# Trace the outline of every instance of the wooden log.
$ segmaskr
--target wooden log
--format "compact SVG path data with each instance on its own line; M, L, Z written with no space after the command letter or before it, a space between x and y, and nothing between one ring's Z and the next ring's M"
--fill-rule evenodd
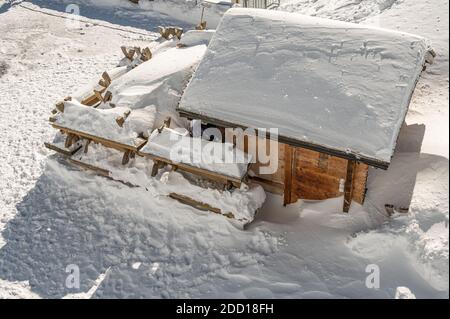
M349 211L352 199L353 187L353 180L355 168L356 163L354 162L356 161L348 160L347 167L347 172L345 184L344 189L344 197L343 212L348 213Z

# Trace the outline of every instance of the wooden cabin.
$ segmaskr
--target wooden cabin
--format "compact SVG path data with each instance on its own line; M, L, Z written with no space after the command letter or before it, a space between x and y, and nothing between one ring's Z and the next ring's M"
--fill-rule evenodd
M261 129L278 128L278 170L272 175L257 174L258 162L252 164L253 181L259 183L269 192L283 194L285 206L300 199L317 200L338 197L343 197L343 211L348 212L352 201L363 203L365 198L369 166L387 170L393 156L399 132L403 122L417 81L426 62L430 60L430 48L423 38L413 35L349 23L311 17L285 12L253 9L233 8L226 13L209 45L208 50L183 95L178 108L179 114L190 119L200 119L203 123L223 128Z

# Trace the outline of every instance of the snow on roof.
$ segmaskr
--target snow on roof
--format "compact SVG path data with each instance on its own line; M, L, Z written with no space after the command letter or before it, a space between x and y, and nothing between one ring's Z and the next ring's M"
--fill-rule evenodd
M397 137L406 113L415 84L421 72L429 46L426 40L414 35L349 23L317 18L279 11L233 8L226 13L210 43L207 52L185 92L179 106L179 111L186 115L196 115L216 124L227 123L237 126L257 128L278 128L280 141L311 148L354 159L359 159L371 165L387 168L394 151Z

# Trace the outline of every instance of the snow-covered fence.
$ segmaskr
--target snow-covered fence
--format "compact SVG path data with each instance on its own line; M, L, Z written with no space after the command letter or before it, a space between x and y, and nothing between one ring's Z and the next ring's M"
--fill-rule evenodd
M280 5L280 1L278 0L244 0L242 1L243 7L253 8L270 9L278 7Z

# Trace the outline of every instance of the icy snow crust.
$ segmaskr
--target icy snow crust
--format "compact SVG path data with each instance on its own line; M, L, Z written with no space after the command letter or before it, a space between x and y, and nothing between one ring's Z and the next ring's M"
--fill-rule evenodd
M384 162L390 162L398 134L406 113L411 95L421 71L429 46L423 38L413 35L342 22L328 20L283 12L276 12L265 10L233 8L227 12L212 39L206 54L180 103L181 109L248 127L259 128L279 128L279 135L337 150L349 152Z

